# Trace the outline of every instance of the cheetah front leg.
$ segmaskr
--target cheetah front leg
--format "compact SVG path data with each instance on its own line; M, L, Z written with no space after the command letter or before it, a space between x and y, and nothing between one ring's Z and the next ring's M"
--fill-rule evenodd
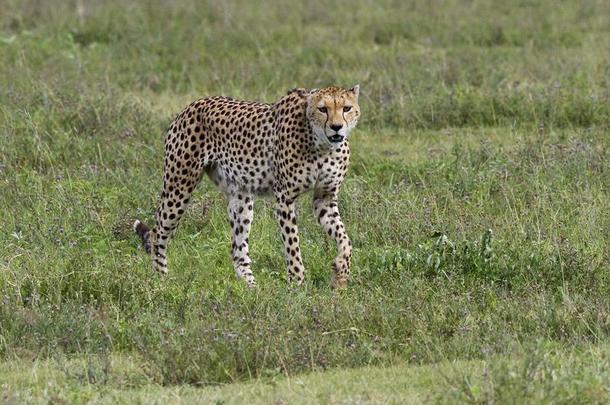
M350 273L352 250L350 241L339 213L337 202L336 195L315 194L314 199L314 212L320 224L328 235L336 240L338 252L333 264L333 273L331 283L333 288L340 288L346 286Z
M284 247L284 253L288 269L288 282L294 282L298 285L302 284L304 277L304 268L299 245L298 229L296 221L296 213L294 200L289 200L281 196L277 198L277 209L276 213L280 229Z
M248 286L252 287L256 285L256 281L251 270L251 261L249 255L249 245L248 247L250 229L253 218L253 195L238 193L229 198L228 208L229 220L232 230L232 259L237 277L245 280Z

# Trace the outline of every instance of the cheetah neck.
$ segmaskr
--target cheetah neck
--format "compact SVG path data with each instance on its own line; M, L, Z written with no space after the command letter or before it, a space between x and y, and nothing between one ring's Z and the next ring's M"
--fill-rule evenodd
M298 153L312 155L324 155L329 154L341 147L341 144L334 144L329 141L323 131L319 133L314 129L308 120L306 112L307 102L305 91L295 91L290 93L275 104L276 113L275 116L277 141L285 145L289 148L298 150Z

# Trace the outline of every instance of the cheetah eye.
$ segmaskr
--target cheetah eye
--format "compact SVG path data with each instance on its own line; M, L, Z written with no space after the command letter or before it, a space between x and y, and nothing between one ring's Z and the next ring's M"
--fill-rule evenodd
M353 108L350 106L344 106L343 109L344 112L348 112Z
M325 107L318 107L318 110L323 113L327 113L327 108Z

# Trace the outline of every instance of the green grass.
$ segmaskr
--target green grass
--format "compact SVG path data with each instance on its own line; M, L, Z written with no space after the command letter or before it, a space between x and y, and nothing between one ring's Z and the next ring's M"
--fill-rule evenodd
M0 351L0 391L8 392L2 400L57 401L183 399L205 396L227 401L248 394L266 401L428 401L460 400L478 402L607 400L607 349L610 342L610 94L610 27L608 2L498 1L267 2L260 7L251 2L81 2L9 0L0 10ZM152 219L161 181L163 132L171 118L192 99L213 93L272 102L292 87L361 84L363 119L353 135L353 160L339 199L342 215L354 245L353 281L347 290L337 293L328 288L334 247L312 219L309 194L299 200L299 218L307 281L301 289L288 286L271 200L257 199L251 242L259 288L251 292L235 279L229 257L229 229L223 198L207 180L202 183L170 249L170 277L160 280L130 229L134 218ZM306 394L293 384L305 380ZM58 384L46 390L47 379Z
M146 372L148 364L133 356L90 357L70 360L64 358L30 362L16 361L0 364L0 378L3 382L1 399L6 402L54 403L61 401L103 403L192 403L196 402L232 404L307 403L393 403L397 404L430 402L439 403L471 402L478 403L605 403L608 399L608 386L610 382L610 352L608 346L563 350L554 345L539 344L528 348L515 348L510 358L493 357L483 360L457 361L445 361L430 365L408 366L403 364L383 367L365 367L353 369L338 369L284 378L273 376L249 382L199 388L186 385L165 387L157 385Z

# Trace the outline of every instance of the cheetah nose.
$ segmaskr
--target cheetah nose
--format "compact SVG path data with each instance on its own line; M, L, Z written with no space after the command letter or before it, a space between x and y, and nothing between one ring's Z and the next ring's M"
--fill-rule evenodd
M330 128L335 131L338 132L342 127L342 125L338 125L334 124L329 126L331 127Z

